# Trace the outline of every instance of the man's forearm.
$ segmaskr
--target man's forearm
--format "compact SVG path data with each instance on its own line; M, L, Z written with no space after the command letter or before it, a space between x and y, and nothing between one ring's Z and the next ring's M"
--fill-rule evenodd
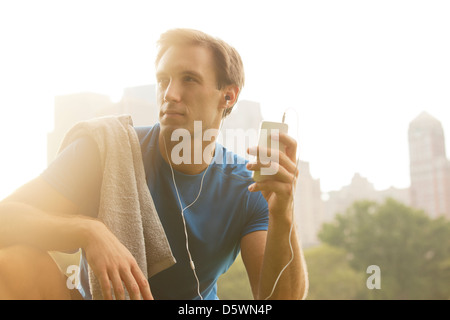
M0 248L7 246L19 244L24 244L34 246L48 251L53 250L75 250L85 245L91 225L92 219L81 216L50 214L29 205L17 202L0 202Z
M273 216L269 221L269 227L266 246L261 274L261 278L259 290L259 298L264 299L268 298L273 299L304 299L307 289L307 282L306 267L297 238L295 225L292 226L291 239L289 243L289 238L291 223L290 219L277 219ZM280 273L292 258L292 260L282 274L274 288L275 283Z

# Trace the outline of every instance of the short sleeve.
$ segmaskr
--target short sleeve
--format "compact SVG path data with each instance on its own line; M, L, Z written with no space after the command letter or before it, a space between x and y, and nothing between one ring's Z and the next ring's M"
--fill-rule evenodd
M41 177L59 192L78 206L80 214L97 217L102 179L101 161L97 145L93 139L86 136L76 140L66 147L48 167L41 173Z
M255 231L268 230L268 224L269 220L268 211L268 206L267 202L260 192L248 192L247 209L248 219L243 231L241 238L247 234Z

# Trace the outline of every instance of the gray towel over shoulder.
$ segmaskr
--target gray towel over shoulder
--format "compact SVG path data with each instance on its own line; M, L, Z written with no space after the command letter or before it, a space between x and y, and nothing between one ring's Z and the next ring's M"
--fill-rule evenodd
M121 115L96 118L78 123L69 130L65 137L61 146L60 151L72 142L83 136L90 136L98 145L103 173L98 217L128 249L135 258L145 276L149 277L173 265L175 260L146 182L140 144L132 122L131 115ZM100 285L91 268L89 268L89 282L93 299L103 299Z

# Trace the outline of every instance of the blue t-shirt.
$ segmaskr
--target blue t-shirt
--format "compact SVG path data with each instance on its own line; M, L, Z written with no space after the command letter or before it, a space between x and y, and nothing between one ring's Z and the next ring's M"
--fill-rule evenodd
M246 168L244 159L226 150L222 145L216 144L214 159L205 172L202 191L195 204L184 211L187 228L189 248L200 283L200 291L204 299L217 299L217 280L232 264L240 251L240 242L243 236L253 231L268 230L268 210L267 203L260 192L249 192L247 188L252 182L251 174ZM153 276L149 280L151 290L155 299L199 299L197 292L197 282L190 266L180 205L175 189L169 164L161 157L158 140L160 128L158 123L151 127L139 127L135 128L139 138L143 157L147 183L158 213L177 263ZM203 174L189 175L174 170L174 175L183 208L192 203L198 195ZM63 174L57 174L63 171L57 160L44 173L44 178L75 202L85 201L74 196L73 186L67 186L71 178L66 179ZM82 294L85 293L85 298L90 298L87 277L85 259L81 271ZM92 146L92 142L79 142L77 148L82 150L84 145ZM91 160L92 156L82 156ZM82 167L83 171L92 170ZM63 159L69 157L62 155Z

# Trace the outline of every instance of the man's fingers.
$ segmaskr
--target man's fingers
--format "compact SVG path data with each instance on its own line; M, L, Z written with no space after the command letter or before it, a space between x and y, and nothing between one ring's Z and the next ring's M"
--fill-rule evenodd
M285 148L286 155L294 162L296 162L297 142L296 140L287 134L283 133L279 133L279 142L284 144Z
M131 271L136 282L138 286L143 299L146 300L152 300L154 299L150 289L150 286L147 280L138 266L136 266L131 268Z
M137 265L127 270L119 272L118 270L110 271L110 275L106 272L102 273L98 278L102 289L103 298L106 300L111 300L114 298L117 300L124 300L126 295L125 288L128 293L131 300L140 300L142 295L143 300L153 300L153 298L148 281ZM112 291L115 293L113 298Z
M249 186L249 191L254 192L259 191L268 193L273 192L280 195L284 195L289 198L292 194L292 188L290 184L287 184L279 181L265 180L267 181L262 181L254 183Z
M124 283L129 294L131 300L141 300L140 289L134 277L131 272L132 271L128 271L126 272L125 272L121 275Z
M106 300L111 300L113 299L111 291L111 287L109 278L106 272L103 272L98 278L101 286L103 297Z
M115 298L117 300L124 300L125 298L125 290L123 286L121 277L120 276L118 271L113 271L113 272L111 275L111 280L113 287Z
M248 151L249 155L257 156L256 162L249 162L252 164L257 164L263 167L268 167L271 163L276 162L280 164L281 166L285 167L287 171L291 172L295 172L296 166L296 160L293 161L287 154L279 151L275 149L268 149L264 147L258 147L249 148Z
M272 162L268 165L264 165L256 163L247 163L247 169L255 171L260 171L260 175L266 179L276 180L287 183L292 183L293 181L294 175L287 171L284 167L280 166L277 162Z

